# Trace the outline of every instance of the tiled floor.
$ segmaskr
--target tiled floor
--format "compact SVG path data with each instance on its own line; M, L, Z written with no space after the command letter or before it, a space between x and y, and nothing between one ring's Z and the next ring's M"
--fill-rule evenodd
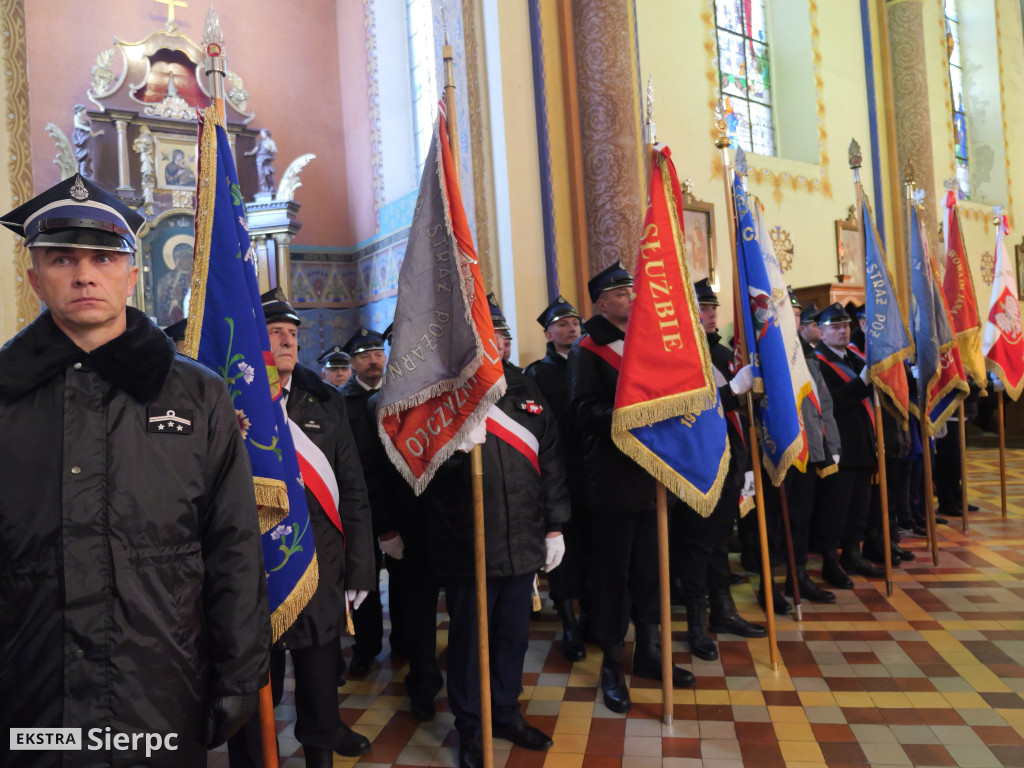
M633 707L628 717L608 712L596 695L599 654L593 647L587 661L570 665L559 652L560 624L549 606L534 620L524 677L523 707L531 723L554 735L555 746L547 753L533 753L496 739L495 768L808 768L852 766L949 766L989 768L1024 766L1024 452L1011 452L1008 481L1009 519L1000 519L997 451L970 451L969 489L972 500L981 506L965 536L957 519L940 528L940 564L933 568L921 538L909 540L919 559L895 573L894 597L886 599L883 582L855 577L855 591L839 591L837 605L805 605L802 623L780 617L777 626L781 662L777 672L769 669L767 641L723 637L719 662L693 660L685 648L685 618L674 614L674 658L697 674L697 690L675 691L674 726L660 725L660 690L654 681L632 680ZM348 682L338 693L342 719L373 741L373 750L358 761L365 766L455 766L457 739L443 692L435 722L421 724L410 714L400 681L405 676L401 660L387 656L364 680ZM301 768L304 764L293 730L294 710L288 693L276 713L284 768ZM733 588L737 604L748 619L762 617L749 584ZM211 768L227 766L226 755L214 753ZM444 648L446 623L440 621L439 647ZM335 757L336 767L356 761Z

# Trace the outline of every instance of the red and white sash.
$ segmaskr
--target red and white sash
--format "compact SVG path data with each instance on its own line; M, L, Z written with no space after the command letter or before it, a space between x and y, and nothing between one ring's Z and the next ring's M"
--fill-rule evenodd
M295 447L303 483L313 494L329 518L339 531L344 533L339 511L340 494L335 474L329 461L321 449L315 445L296 423L289 418L288 425Z
M539 442L536 436L524 426L520 424L494 404L487 412L486 423L487 432L500 439L526 457L537 472L541 473L538 456L539 450Z
M611 365L618 371L621 365L622 355L624 347L624 341L620 339L611 342L605 345L598 344L591 336L587 335L582 338L579 342L580 346L595 354L606 362Z

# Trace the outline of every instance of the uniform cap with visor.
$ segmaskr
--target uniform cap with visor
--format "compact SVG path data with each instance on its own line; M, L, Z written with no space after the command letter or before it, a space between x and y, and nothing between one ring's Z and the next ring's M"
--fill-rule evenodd
M335 345L320 356L317 360L323 368L340 368L345 369L350 368L350 355L342 350L341 345Z
M346 343L343 348L345 352L352 357L363 352L378 350L384 350L385 344L385 339L383 335L373 330L365 328L360 328Z
M563 297L560 294L554 301L549 304L537 319L538 323L546 330L552 324L562 319L569 317L581 318L574 307Z
M137 245L137 233L145 221L143 216L90 180L76 174L50 188L3 216L0 223L24 239L28 248L81 248L112 251L135 254Z
M719 306L719 300L712 286L709 278L704 278L694 283L694 288L699 305L706 305Z
M622 264L620 260L603 270L588 281L588 291L592 302L596 302L602 292L621 287L632 287L634 282L632 277Z
M301 325L301 320L296 311L286 297L282 289L277 287L261 295L261 300L267 324L284 321L293 323L297 326Z
M840 303L837 302L822 310L817 321L819 326L836 325L844 323L849 323L851 319L847 312L845 307Z

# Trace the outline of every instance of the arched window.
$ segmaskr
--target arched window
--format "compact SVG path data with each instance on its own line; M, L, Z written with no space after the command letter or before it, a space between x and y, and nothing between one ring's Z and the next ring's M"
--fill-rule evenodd
M955 156L956 176L959 187L958 194L961 199L970 199L970 177L968 161L967 128L963 65L961 57L960 22L956 0L944 0L944 6L948 67L951 95L954 152Z
M776 145L772 103L772 83L767 31L766 0L714 0L720 88L725 108L729 137L748 152L770 156L776 154Z
M429 147L437 106L438 94L436 72L434 30L431 0L406 0L409 35L409 50L412 90L413 123L415 138L417 170L417 178L421 175Z

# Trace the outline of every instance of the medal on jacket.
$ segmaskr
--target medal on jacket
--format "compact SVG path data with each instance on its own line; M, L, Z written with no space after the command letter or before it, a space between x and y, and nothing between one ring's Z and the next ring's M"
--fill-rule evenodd
M544 410L542 406L531 399L529 399L519 404L519 408L535 415L541 414Z

